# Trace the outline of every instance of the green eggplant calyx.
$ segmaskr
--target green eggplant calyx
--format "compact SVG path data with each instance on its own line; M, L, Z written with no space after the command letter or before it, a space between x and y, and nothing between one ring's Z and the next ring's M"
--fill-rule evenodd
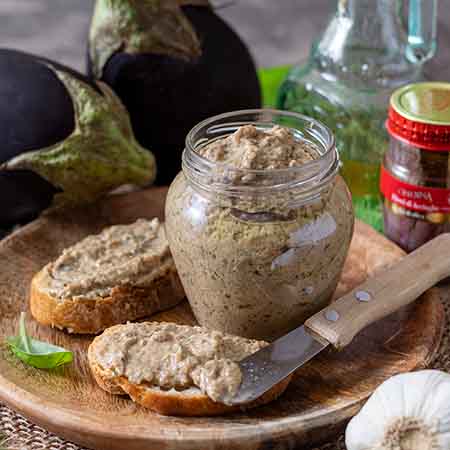
M131 54L148 53L165 55L180 58L186 60L193 60L201 55L201 45L194 28L181 9L180 0L97 0L91 25L89 40L89 49L92 70L96 78L101 79L105 65L112 56L118 51ZM197 0L192 0L194 5ZM186 0L182 5L187 5Z
M134 136L128 112L118 98L106 84L98 82L101 93L96 91L92 86L65 72L56 70L50 66L69 92L73 102L75 113L75 128L71 135L63 141L49 147L21 154L3 164L2 169L26 169L34 171L63 191L55 197L55 201L60 204L80 204L94 201L106 193L125 184L144 186L153 182L156 176L156 163L153 154L139 145Z

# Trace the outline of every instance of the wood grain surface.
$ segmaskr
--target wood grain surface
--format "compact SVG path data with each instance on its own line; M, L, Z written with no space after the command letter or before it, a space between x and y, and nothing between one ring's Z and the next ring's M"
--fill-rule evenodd
M360 284L351 291L305 321L305 327L331 344L338 350L347 346L359 332L371 324L395 312L408 305L433 286L450 276L450 233L445 233L436 237L405 257L393 266Z
M86 350L91 338L72 336L39 325L29 317L28 328L32 336L71 349L75 355L75 362L67 367L47 372L27 367L13 357L4 344L0 344L0 399L38 424L69 440L95 449L134 450L222 450L291 449L299 445L310 445L339 431L348 418L357 412L362 403L379 384L391 375L427 366L438 348L443 328L443 309L434 291L430 290L415 304L367 328L342 352L327 351L296 373L296 379L278 401L250 412L215 418L190 418L162 417L137 406L127 398L108 395L97 387L87 365ZM63 249L88 234L99 231L106 225L132 222L138 217L162 217L166 190L161 188L112 197L100 204L64 215L48 215L25 227L0 243L0 342L6 336L16 334L18 314L28 308L28 290L31 276ZM349 257L336 296L343 294L382 268L394 264L404 253L363 223L357 223ZM185 303L175 309L156 315L156 320L171 320L180 323L195 323L189 308Z

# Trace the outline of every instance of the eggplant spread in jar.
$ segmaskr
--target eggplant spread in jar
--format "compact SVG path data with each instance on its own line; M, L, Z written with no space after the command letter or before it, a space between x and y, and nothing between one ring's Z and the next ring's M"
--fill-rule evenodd
M317 176L314 180L326 179L317 191L315 180L301 181L300 172L307 178L311 176L311 170L301 170L323 164L323 157L316 146L295 136L289 128L278 126L262 128L252 122L234 129L233 134L213 140L195 150L193 156L187 148L183 168L171 187L166 205L167 233L173 256L193 312L201 325L224 332L246 337L271 340L284 334L303 323L306 319L328 304L338 282L351 240L354 219L349 193L342 179L336 176L335 163ZM209 167L200 180L188 160L191 156Z

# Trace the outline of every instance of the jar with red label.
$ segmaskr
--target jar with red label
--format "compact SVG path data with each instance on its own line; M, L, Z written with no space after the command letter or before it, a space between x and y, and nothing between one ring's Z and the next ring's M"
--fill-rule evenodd
M450 230L450 83L417 83L399 89L392 94L387 125L390 136L390 145L385 155L381 173L381 191L384 198L384 231L387 236L408 252L412 251L437 235Z

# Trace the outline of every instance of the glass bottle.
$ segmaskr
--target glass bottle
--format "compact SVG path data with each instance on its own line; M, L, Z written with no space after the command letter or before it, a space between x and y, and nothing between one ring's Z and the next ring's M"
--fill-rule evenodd
M384 125L390 95L398 86L423 79L423 63L434 55L436 48L436 20L437 0L409 0L408 32L403 25L403 0L337 0L337 11L319 40L313 44L309 59L293 68L280 88L278 99L278 108L298 112L316 118L327 125L334 131L343 166L341 171L352 193L356 215L377 228L382 229L382 204L379 192L379 169L388 141Z

